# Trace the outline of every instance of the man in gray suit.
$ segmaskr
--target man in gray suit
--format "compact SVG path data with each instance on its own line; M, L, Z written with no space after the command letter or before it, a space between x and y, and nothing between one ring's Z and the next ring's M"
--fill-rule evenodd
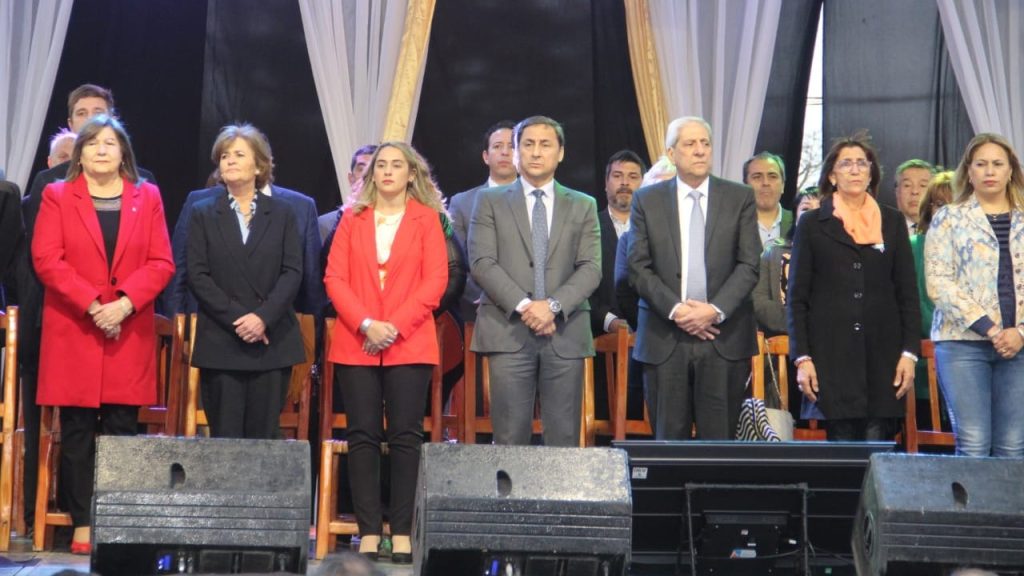
M756 353L756 330L750 294L758 279L760 245L752 189L711 175L712 147L710 126L702 118L686 117L674 120L667 129L666 152L677 168L677 177L639 190L632 205L628 274L640 297L635 358L644 363L645 394L657 439L688 439L694 419L701 439L732 439L735 431L751 356Z
M487 188L509 185L516 180L517 174L513 158L512 134L514 123L505 119L491 126L484 134L482 156L484 164L488 166L489 172L488 180L481 185L452 196L449 205L449 212L452 217L454 233L464 253L467 252L467 235L473 206L478 192ZM480 287L469 277L460 300L460 315L463 321L475 321L477 303L481 292Z
M582 395L583 359L594 354L588 299L601 280L600 240L595 199L555 182L555 172L564 155L564 133L559 123L545 116L533 116L522 121L514 129L515 156L520 179L507 186L479 191L469 227L469 253L472 276L483 289L471 349L489 357L491 380L491 413L495 444L529 444L535 396L539 390L546 446L578 446Z

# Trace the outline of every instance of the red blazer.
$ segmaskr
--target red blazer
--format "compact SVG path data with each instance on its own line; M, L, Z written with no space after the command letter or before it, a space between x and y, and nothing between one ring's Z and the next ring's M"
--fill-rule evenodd
M447 284L448 264L445 240L437 212L410 198L407 203L405 214L397 230L389 261L385 288L381 291L376 250L376 234L373 208L368 208L357 214L345 209L334 238L327 264L325 279L327 293L338 314L328 355L329 361L349 365L365 365L438 364L439 354L432 311L437 307ZM357 330L365 318L392 322L400 333L396 342L378 356L369 356L361 350L365 337Z
M108 260L100 226L84 177L80 176L73 181L50 184L43 192L41 208L35 225L32 253L35 270L45 289L37 400L40 405L97 407L101 404L147 405L156 402L156 363L153 301L173 276L174 266L159 189L146 182L137 187L125 179L118 237L112 267L108 267ZM122 293L133 302L135 312L123 321L119 339L107 339L85 311L93 300L105 303L118 299Z

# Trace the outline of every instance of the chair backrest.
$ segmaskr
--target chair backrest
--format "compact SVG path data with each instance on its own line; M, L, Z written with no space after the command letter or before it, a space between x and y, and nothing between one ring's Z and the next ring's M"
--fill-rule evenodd
M907 452L915 453L919 451L920 446L930 446L951 447L955 446L955 435L952 431L942 430L941 409L941 390L938 384L934 343L930 340L922 340L920 361L926 362L928 379L930 425L926 428L920 428L917 416L917 402L914 386L911 386L905 398L906 415L905 420L905 447Z
M341 430L347 428L347 418L344 412L334 412L334 364L328 360L328 353L331 346L334 327L337 320L333 318L326 318L323 334L323 346L321 356L322 367L321 371L322 379L320 393L320 441L331 440L334 430Z
M171 436L178 435L181 425L183 378L187 364L184 348L185 316L179 313L173 320L161 315L155 315L157 374L157 404L140 407L139 414L139 424L145 425L147 434L162 434Z
M623 326L614 333L599 335L594 341L595 351L604 355L604 367L609 388L608 392L610 424L608 428L615 441L625 439L627 434L640 435L653 435L645 402L643 408L644 416L642 420L629 420L627 414L627 401L630 357L636 341L636 335ZM593 429L598 433L605 432L606 423L595 419Z

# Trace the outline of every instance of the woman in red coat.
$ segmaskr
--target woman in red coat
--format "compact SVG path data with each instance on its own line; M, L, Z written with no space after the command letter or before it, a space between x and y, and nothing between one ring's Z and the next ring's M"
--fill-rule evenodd
M118 119L99 114L79 131L66 180L49 185L44 191L32 246L33 263L45 291L37 401L39 405L59 406L62 435L61 467L62 481L75 530L72 542L72 553L89 554L89 532L97 420L102 434L131 435L137 432L138 407L156 402L156 363L153 301L173 276L174 267L159 189L148 183L140 182L130 141Z
M387 142L376 150L358 198L345 209L333 241L325 276L326 291L338 313L328 360L338 364L336 371L348 419L350 479L356 516L361 538L360 552L376 559L383 527L380 494L380 444L387 439L391 466L390 516L394 563L411 563L410 528L422 437L422 419L432 366L438 364L439 354L432 312L438 305L447 283L448 263L445 239L437 213L444 211L441 194L432 181L427 163L407 143ZM386 414L387 433L382 422Z

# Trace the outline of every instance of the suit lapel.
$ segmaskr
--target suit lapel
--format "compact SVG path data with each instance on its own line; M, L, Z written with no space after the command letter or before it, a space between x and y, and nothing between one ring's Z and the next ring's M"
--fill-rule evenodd
M271 197L258 193L255 198L257 211L251 221L248 238L244 245L246 254L249 258L254 255L258 246L272 223L273 201Z
M860 247L855 243L850 235L846 231L841 220L834 216L834 205L831 198L827 198L821 202L818 217L822 224L823 233L842 243L856 249Z
M245 257L239 225L236 214L229 204L228 194L226 193L219 195L216 201L216 223L222 239L223 245L230 251L232 261L241 264ZM244 271L245 266L239 266L239 269Z
M122 202L118 235L112 269L115 269L123 255L129 240L132 236L139 219L139 213L141 209L142 199L141 191L134 185L125 180L122 196Z
M392 280L408 259L408 255L416 250L418 243L423 241L420 232L420 219L428 217L434 211L428 209L414 200L410 198L407 205L407 210L400 223L395 236L387 265L388 279L385 284L384 291L386 292L395 284Z
M89 235L92 239L105 263L107 260L106 249L95 208L87 187L84 176L80 176L71 184L72 188L72 193L75 199L75 208Z
M524 244L531 259L534 258L532 244L532 233L529 220L526 209L526 203L523 186L521 180L517 180L514 184L510 185L505 194L506 202L511 212Z
M368 207L356 216L354 224L355 232L359 241L359 245L365 247L361 252L361 257L371 278L375 279L374 285L379 289L380 284L377 280L379 277L379 259L376 244L375 211L372 207Z
M720 219L723 208L723 199L718 180L714 177L710 177L708 189L708 194L705 233L705 254L708 252L715 229Z
M565 222L568 217L571 205L571 201L569 197L569 192L556 181L554 184L554 196L552 222L548 246L548 258L555 249L562 235L565 226Z
M673 178L666 187L667 193L664 198L666 224L669 236L672 240L675 251L675 262L682 262L681 253L680 223L679 214L679 207L677 181Z
M986 216L983 209L980 205L976 198L972 197L969 202L968 207L967 216L972 225L978 228L987 236L994 241L998 240L993 229Z

